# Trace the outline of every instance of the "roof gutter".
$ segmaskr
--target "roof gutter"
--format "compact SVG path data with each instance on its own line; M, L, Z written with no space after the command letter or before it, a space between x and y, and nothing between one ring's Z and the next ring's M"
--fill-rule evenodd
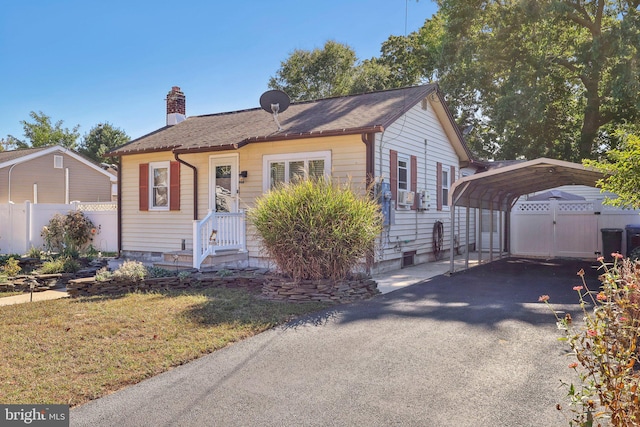
M174 152L174 156L175 160L184 165L192 169L193 171L193 219L196 220L198 219L198 179L197 168L194 166L179 158L179 153Z

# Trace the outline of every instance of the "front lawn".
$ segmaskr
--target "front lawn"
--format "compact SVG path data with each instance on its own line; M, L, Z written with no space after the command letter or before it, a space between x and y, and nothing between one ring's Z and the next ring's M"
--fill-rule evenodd
M117 297L94 297L36 302L0 307L0 402L7 404L60 404L79 405L150 377L304 314L322 309L328 305L317 303L295 304L260 300L246 290L210 288L195 291L156 293L135 293Z

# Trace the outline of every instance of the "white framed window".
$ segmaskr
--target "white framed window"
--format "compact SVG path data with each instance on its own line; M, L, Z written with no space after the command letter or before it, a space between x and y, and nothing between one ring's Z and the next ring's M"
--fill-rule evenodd
M291 182L298 178L310 177L315 178L323 176L329 176L331 171L331 151L321 151L319 152L309 152L266 155L263 156L263 188L265 192L280 184Z
M399 154L398 155L397 174L398 190L402 190L411 191L409 178L410 176L410 161L409 157Z
M449 171L443 168L441 178L441 186L442 202L442 206L444 207L448 206L448 197L450 186L450 184Z
M149 209L156 210L169 210L170 172L170 161L164 162L155 162L149 163L149 192Z
M58 155L54 155L54 168L61 169L63 168L63 156Z

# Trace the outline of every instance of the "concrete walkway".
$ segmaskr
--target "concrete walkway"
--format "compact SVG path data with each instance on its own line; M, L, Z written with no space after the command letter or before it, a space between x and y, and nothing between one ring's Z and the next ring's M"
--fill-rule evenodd
M448 273L450 269L450 258L447 256L441 260L425 263L401 269L380 273L373 272L372 277L378 284L378 288L382 294L386 294L413 284L430 279L437 276ZM465 255L457 255L454 260L454 271L460 271L465 269ZM479 265L477 253L470 253L469 268ZM483 255L487 258L487 253Z
M24 294L7 297L0 298L0 306L11 305L23 303L57 299L64 298L69 296L65 289L55 289L39 292L34 292L32 299L30 293L24 293Z

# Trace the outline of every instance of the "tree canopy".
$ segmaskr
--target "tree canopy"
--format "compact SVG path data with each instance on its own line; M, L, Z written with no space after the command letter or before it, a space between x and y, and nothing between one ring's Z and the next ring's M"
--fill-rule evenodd
M270 88L285 90L293 100L305 100L413 85L425 82L438 81L461 128L473 129L468 138L469 145L478 156L490 159L529 159L542 156L574 161L597 157L620 143L615 130L620 126L640 119L640 0L509 0L438 0L439 11L425 22L421 28L405 36L391 36L382 44L380 57L359 61L350 46L328 41L322 49L294 51L269 83Z
M597 186L606 191L614 193L619 197L615 198L609 198L605 201L611 205L621 207L640 209L640 137L632 134L622 134L620 146L608 152L606 158L598 161L594 160L588 160L584 161L585 166L590 166L604 173L605 177L597 183Z
M378 58L360 61L350 46L333 41L327 41L322 49L305 50L297 49L284 61L274 77L270 78L268 86L272 89L279 89L287 93L292 100L301 101L368 92L393 87L399 87L399 83L386 63Z
M83 138L78 150L82 154L92 159L97 162L105 162L104 154L110 150L120 146L128 142L130 138L123 130L118 128L107 122L95 125Z
M24 139L20 139L12 135L8 135L6 139L6 143L17 148L40 147L55 145L60 145L68 148L75 149L80 135L78 131L80 126L77 125L71 129L61 127L64 121L60 120L53 124L50 117L43 113L42 111L38 112L31 111L30 114L32 121L23 120L19 123L23 125Z
M618 143L611 130L626 120L638 120L640 108L640 65L638 51L640 44L640 24L637 1L589 0L578 2L570 0L523 0L519 1L441 0L439 13L445 22L442 43L442 56L438 66L442 86L461 118L479 128L474 141L476 150L496 158L529 158L544 156L576 161L593 157Z

